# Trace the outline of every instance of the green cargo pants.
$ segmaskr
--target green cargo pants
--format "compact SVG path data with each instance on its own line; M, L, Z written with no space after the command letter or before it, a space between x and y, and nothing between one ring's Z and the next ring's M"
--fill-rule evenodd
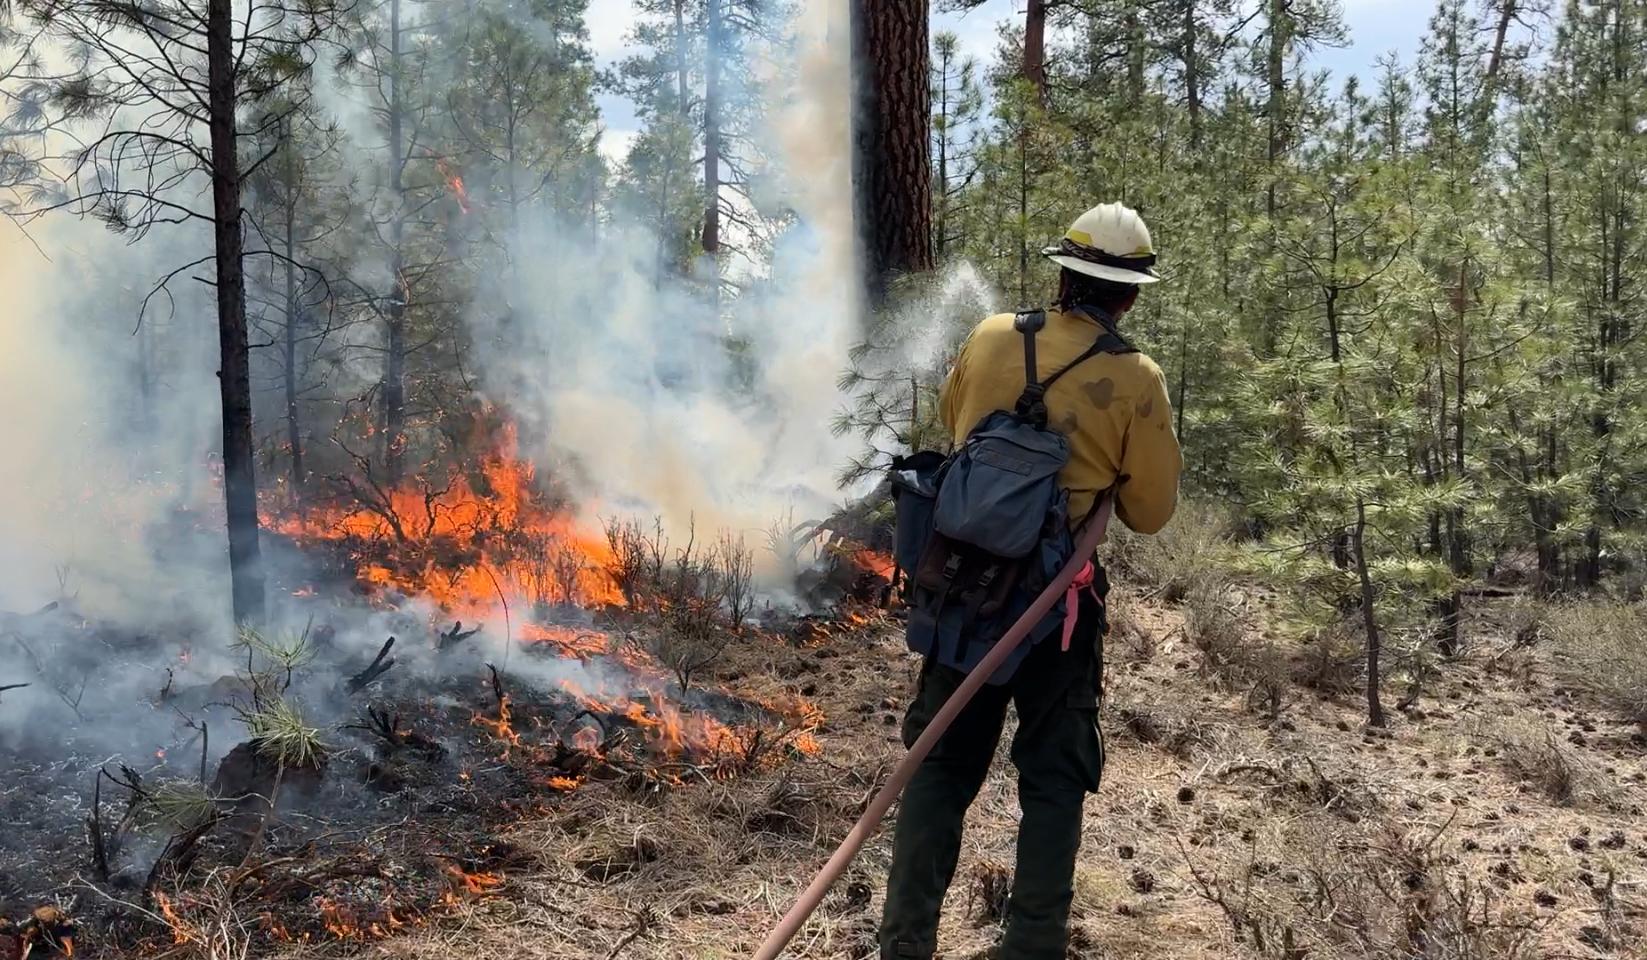
M1010 702L1020 722L1011 747L1021 809L1016 866L1000 960L1064 960L1084 797L1098 788L1104 758L1097 716L1102 668L1103 606L1083 593L1076 629L1067 653L1056 635L1036 646L1007 685L983 687L921 765L904 794L895 829L894 849L880 934L881 960L928 960L934 956L941 904L956 871L964 817L988 774ZM929 661L904 722L903 743L912 745L965 675Z

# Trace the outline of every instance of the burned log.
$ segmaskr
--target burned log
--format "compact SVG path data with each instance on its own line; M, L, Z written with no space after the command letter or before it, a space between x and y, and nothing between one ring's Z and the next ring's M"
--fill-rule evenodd
M439 638L437 642L437 651L443 653L455 648L476 635L483 629L484 624L479 625L467 631L462 630L462 621L456 621L450 631L439 633Z
M396 660L387 657L396 642L396 637L390 636L371 663L363 670L350 678L346 685L347 693L356 694L395 665Z
M391 714L374 706L368 706L366 720L348 727L371 733L379 739L378 748L380 756L388 757L403 750L408 750L437 760L445 754L445 748L438 742L416 731L402 726L402 718L397 714Z

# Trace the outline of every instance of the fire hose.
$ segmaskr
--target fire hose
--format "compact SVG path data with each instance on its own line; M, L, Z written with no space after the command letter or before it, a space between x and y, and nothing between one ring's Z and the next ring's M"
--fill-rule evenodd
M891 806L912 779L914 773L977 691L1028 635L1029 631L1043 620L1092 557L1104 537L1113 507L1112 498L1106 495L1089 523L1083 528L1071 559L1027 610L978 663L933 718L809 886L802 893L755 953L754 960L776 960L880 825Z

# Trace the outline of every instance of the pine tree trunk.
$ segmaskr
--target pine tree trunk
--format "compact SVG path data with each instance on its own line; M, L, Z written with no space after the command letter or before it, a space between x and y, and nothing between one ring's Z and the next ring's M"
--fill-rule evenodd
M1201 82L1199 56L1197 45L1198 27L1196 0L1184 0L1183 34L1181 42L1191 145L1193 150L1199 151L1202 139L1201 95L1200 86Z
M688 116L690 108L690 96L687 42L684 14L684 0L674 0L673 6L676 55L677 82L679 103L678 108L681 116Z
M1045 50L1046 14L1046 0L1027 0L1023 58L1023 75L1033 89L1037 104L1045 105L1047 101L1047 82Z
M388 112L392 199L394 205L390 228L392 292L387 306L384 378L382 388L383 420L382 429L385 482L392 488L399 485L403 475L405 445L405 379L406 351L405 320L409 297L406 280L403 245L404 241L405 199L404 174L405 161L400 12L400 0L391 0L390 45L391 54L390 97Z
M1127 104L1135 110L1141 105L1145 87L1145 36L1139 0L1128 0L1125 9L1125 26L1127 49Z
M929 21L927 0L853 0L855 61L862 91L855 113L855 153L854 174L860 230L863 237L865 286L871 305L884 304L892 276L933 269L931 217L932 196L929 129L931 108L928 36Z
M1519 12L1520 0L1498 0L1498 16L1495 33L1488 64L1484 76L1483 93L1483 110L1491 111L1498 84L1509 27Z
M252 429L252 411L241 217L241 185L237 151L236 102L232 0L207 0L208 96L214 218L216 291L221 360L219 373L222 413L224 484L233 610L236 623L258 625L264 621L264 574L261 566Z
M1375 595L1365 551L1366 508L1364 500L1358 498L1356 506L1356 523L1351 541L1356 570L1360 585L1362 615L1366 641L1367 670L1366 693L1369 727L1384 727L1386 723L1380 696L1381 670L1381 638L1374 607Z
M946 229L949 196L948 151L950 133L949 120L949 71L951 64L950 56L947 52L939 67L939 95L938 118L944 121L937 136L937 170L934 185L934 237L935 259L942 263L947 247Z
M1285 61L1286 51L1291 41L1292 19L1288 0L1269 0L1269 43L1267 51L1267 95L1268 145L1267 156L1269 165L1266 198L1266 210L1269 217L1274 218L1277 207L1277 181L1279 176L1278 165L1285 150L1286 141L1285 132Z
M721 137L720 115L721 107L722 25L721 0L708 0L705 62L706 74L706 95L704 115L704 162L705 210L701 240L703 251L714 260L720 249L720 183Z
M284 357L283 382L293 495L301 498L304 488L303 444L298 407L297 328L299 313L296 277L295 221L298 203L295 166L292 162L293 147L288 123L282 148L286 153L286 178L284 256Z

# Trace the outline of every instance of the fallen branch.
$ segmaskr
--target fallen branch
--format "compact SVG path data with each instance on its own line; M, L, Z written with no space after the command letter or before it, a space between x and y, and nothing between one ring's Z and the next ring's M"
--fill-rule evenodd
M390 636L371 663L366 668L349 679L346 686L348 693L352 694L357 693L394 666L396 661L392 658L386 659L396 641L396 637Z
M17 683L13 684L0 685L0 695L3 695L7 691L25 688L31 685L28 683Z
M653 922L653 915L651 909L643 909L637 913L634 928L607 954L607 960L613 960L629 945L649 930Z
M483 630L484 624L479 625L468 631L462 631L462 621L456 621L450 632L440 632L437 644L437 652L445 652L470 639Z
M507 702L506 695L498 669L491 663L486 664L490 674L490 682L492 691L500 709L506 708Z

